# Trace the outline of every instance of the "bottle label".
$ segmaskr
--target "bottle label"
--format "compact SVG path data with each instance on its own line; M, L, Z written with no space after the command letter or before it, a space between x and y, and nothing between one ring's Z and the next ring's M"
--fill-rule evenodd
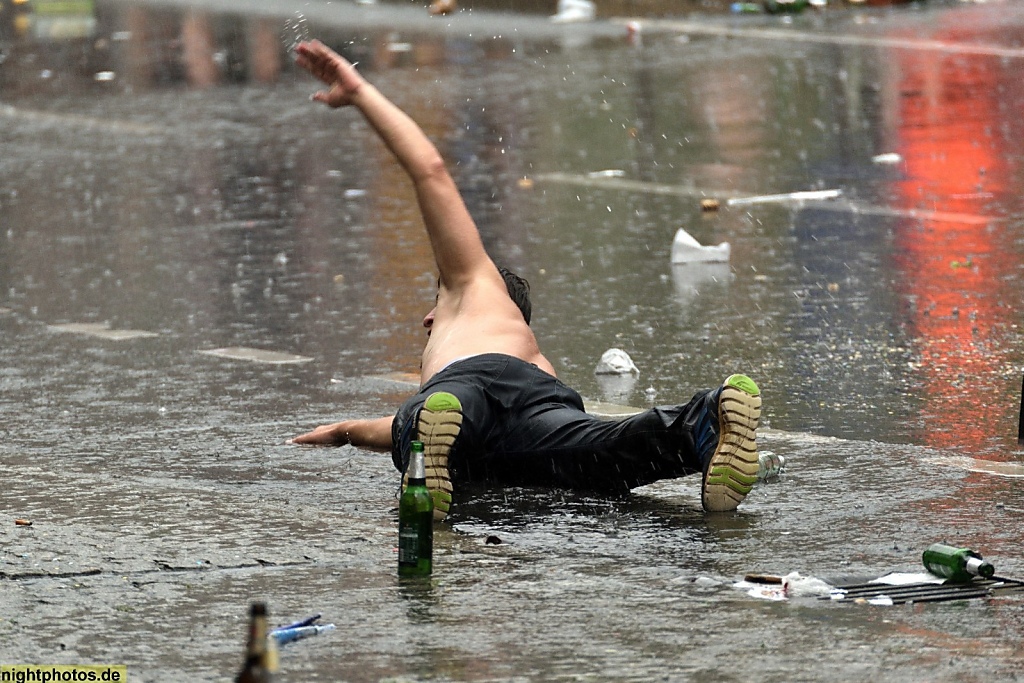
M944 578L952 578L956 572L953 568L946 565L935 562L926 562L926 569L937 576Z
M399 531L398 558L399 564L408 564L415 565L419 559L419 535L417 526L411 524L402 527Z

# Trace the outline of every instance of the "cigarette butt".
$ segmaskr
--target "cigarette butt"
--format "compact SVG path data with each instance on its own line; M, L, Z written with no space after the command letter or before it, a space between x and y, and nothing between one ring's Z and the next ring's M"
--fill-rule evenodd
M751 583L774 584L782 584L783 580L781 576L758 574L747 574L744 578L744 580Z
M701 200L700 204L702 211L717 211L721 205L717 199L707 198Z
M31 520L23 519L15 519L15 525L20 526L32 526L33 522Z

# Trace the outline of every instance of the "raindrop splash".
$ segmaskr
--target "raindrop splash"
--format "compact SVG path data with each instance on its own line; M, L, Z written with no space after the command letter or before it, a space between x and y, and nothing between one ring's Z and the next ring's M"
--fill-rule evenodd
M293 16L285 20L281 33L281 39L286 48L289 53L294 53L298 45L309 40L309 27L306 17L300 12L295 12Z

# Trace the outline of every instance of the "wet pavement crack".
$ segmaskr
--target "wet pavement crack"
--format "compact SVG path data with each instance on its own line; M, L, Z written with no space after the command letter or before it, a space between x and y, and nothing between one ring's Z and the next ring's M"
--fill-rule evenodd
M16 573L0 572L0 579L13 580L20 580L40 578L70 578L84 576L89 576L102 574L103 570L99 568L74 572L32 572Z
M250 563L244 563L232 565L218 565L206 564L194 566L177 566L161 561L155 561L159 568L128 571L105 570L98 568L74 572L0 572L0 580L10 580L14 581L38 579L61 579L101 575L117 575L122 576L146 574L170 572L174 573L224 571L265 567L281 568L312 565L312 561L275 562L256 558Z

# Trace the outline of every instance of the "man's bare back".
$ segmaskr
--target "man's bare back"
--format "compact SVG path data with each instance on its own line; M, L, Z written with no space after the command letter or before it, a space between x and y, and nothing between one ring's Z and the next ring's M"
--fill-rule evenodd
M533 364L553 376L555 372L551 364L542 354L533 332L514 303L509 297L503 280L492 264L493 278L485 271L476 281L462 289L461 295L454 294L442 286L439 291L437 305L424 321L429 337L422 355L421 384L455 360L485 353L499 353L509 355Z

